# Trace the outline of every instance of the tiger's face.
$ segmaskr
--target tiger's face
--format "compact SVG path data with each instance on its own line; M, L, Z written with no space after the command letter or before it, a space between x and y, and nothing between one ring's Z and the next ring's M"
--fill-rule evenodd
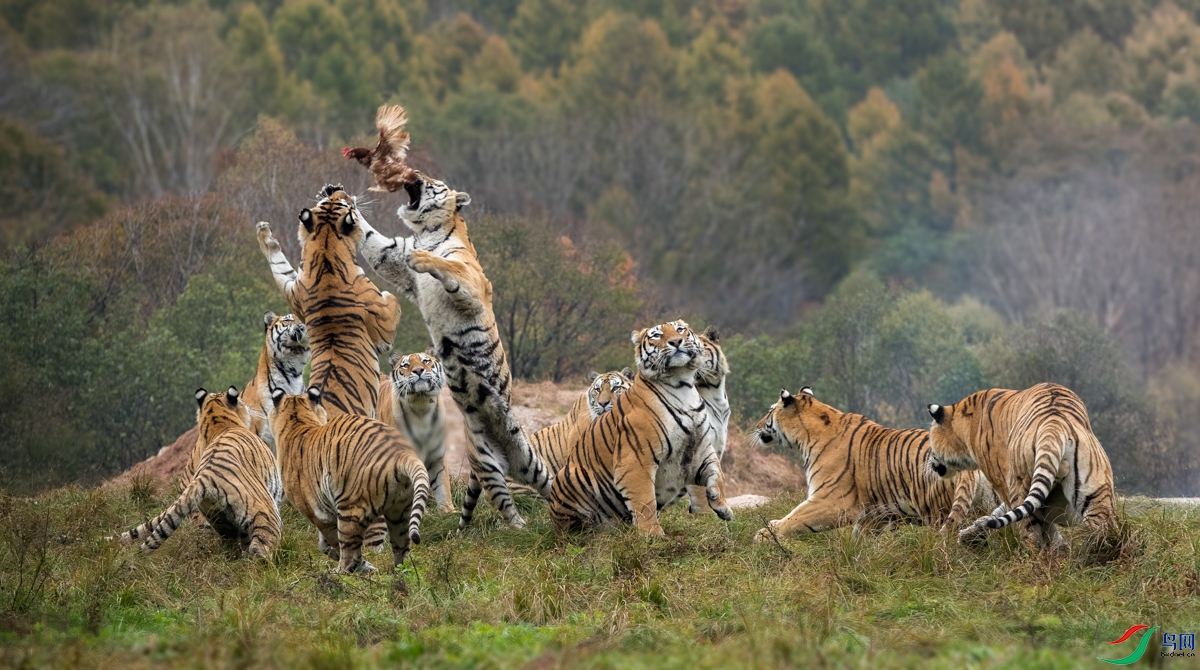
M301 368L310 359L310 352L306 325L291 314L278 316L271 312L267 312L264 316L264 325L266 332L266 343L273 360L278 361L298 362Z
M977 469L978 465L966 442L956 429L958 424L965 421L959 414L958 409L955 405L945 406L930 403L928 410L933 420L930 430L930 439L931 453L929 465L932 470L943 479L951 478L960 471Z
M426 353L422 352L399 356L393 356L392 361L393 368L390 377L398 398L411 394L434 396L441 392L445 382L442 365L438 359Z
M231 425L236 425L248 428L250 424L250 417L246 404L239 401L239 393L237 387L231 386L225 392L211 393L202 388L196 390L194 396L198 404L197 422L203 429L210 427L222 429Z
M635 346L637 366L640 373L648 379L662 379L683 376L693 376L700 365L703 348L698 337L683 320L676 320L631 333L631 340Z
M700 386L714 387L719 386L721 382L729 372L729 367L723 351L719 345L719 335L716 329L710 325L699 337L703 348L700 366L697 371L697 381Z
M810 387L804 386L796 396L785 390L781 391L780 398L757 424L755 434L761 444L779 444L799 451L806 464L814 454L814 450L839 430L841 412L816 400Z
M417 179L408 184L404 188L410 199L409 204L399 207L397 214L413 232L423 232L429 230L435 230L451 223L460 210L470 204L471 200L469 193L456 191L447 187L445 183L417 172Z
M632 385L633 372L628 367L619 372L614 371L601 374L594 372L589 373L590 384L587 390L587 399L590 412L593 419L611 410L617 398L628 390Z
M354 199L345 191L343 185L325 185L318 195L318 204L311 209L304 208L299 215L300 225L298 229L298 237L302 247L311 242L317 242L327 248L341 248L353 254L357 252L363 241L364 235L362 228L358 223L359 213Z

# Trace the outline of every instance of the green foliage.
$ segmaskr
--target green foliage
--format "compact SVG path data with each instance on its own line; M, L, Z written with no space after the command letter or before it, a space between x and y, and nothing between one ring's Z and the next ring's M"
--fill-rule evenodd
M550 377L557 382L586 373L589 369L621 369L629 358L628 333L635 325L634 317L639 305L629 256L612 248L578 248L566 237L556 238L545 226L514 218L484 217L472 225L472 238L480 254L480 260L494 287L493 306L513 374L520 378Z
M276 288L268 281L255 248L245 245L247 253L191 277L179 298L147 320L142 315L136 286L105 295L81 269L65 263L66 255L57 249L13 257L0 266L4 323L0 328L0 341L5 342L0 380L0 401L10 408L1 421L0 464L5 472L4 487L26 490L72 480L91 481L127 467L172 441L195 421L195 406L190 392L198 387L223 388L231 384L241 387L253 376L262 344L262 314L269 309L283 309Z
M823 307L807 314L792 336L777 342L763 336L753 340L733 339L725 350L734 373L729 380L731 402L740 421L753 423L777 397L781 384L794 392L801 386L810 385L820 399L844 411L860 413L891 427L911 427L927 424L925 406L933 397L962 397L987 385L983 369L947 308L926 292L890 292L875 278L863 273L852 275L833 292Z
M34 130L17 121L0 116L0 196L6 204L7 214L0 218L0 236L7 245L40 241L68 227L88 222L102 215L106 206L106 199L96 191L89 179L67 161L64 150L40 137Z

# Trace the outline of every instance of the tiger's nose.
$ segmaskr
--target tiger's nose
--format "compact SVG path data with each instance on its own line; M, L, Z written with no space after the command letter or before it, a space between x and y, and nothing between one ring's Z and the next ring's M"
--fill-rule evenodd
M422 374L425 370L425 368L420 366L416 366L412 368L412 370L413 374L418 376Z
M669 340L667 343L676 348L680 348L683 343L683 337L678 337Z

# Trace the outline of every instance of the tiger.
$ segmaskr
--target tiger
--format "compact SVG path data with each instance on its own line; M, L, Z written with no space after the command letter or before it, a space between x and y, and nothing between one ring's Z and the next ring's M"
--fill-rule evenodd
M432 355L423 352L404 355L393 354L390 360L392 367L391 374L380 379L379 419L384 423L398 427L414 447L427 469L434 499L441 513L452 513L456 511L450 498L449 472L444 465L446 433L445 416L441 394L445 381L441 363Z
M700 341L704 348L702 363L696 373L696 387L707 411L714 431L714 450L718 463L722 460L726 450L731 410L725 384L725 379L729 372L729 366L720 344L719 330L710 325L700 334ZM705 497L704 488L694 485L688 485L687 490L689 501L689 512L695 514L703 513L705 507L701 504Z
M492 285L483 272L460 211L470 203L469 194L448 188L444 183L417 172L415 181L404 187L411 201L396 212L414 235L404 238L387 238L362 221L364 233L363 256L375 271L390 281L420 308L452 396L464 415L470 443L468 454L471 472L458 526L464 530L470 523L480 495L484 490L509 526L519 529L526 524L515 505L505 476L532 487L541 496L548 499L553 476L537 455L513 412L511 401L511 374L492 308Z
M703 348L697 335L681 319L631 333L631 339L636 349L637 372L629 389L617 398L612 409L588 424L575 444L564 467L557 473L552 486L550 513L557 527L564 531L576 531L620 520L650 534L663 535L657 511L680 497L688 484L704 485L709 505L720 518L729 521L733 517L717 484L720 476L719 463L714 452L711 421L695 386L695 374L702 361Z
M615 400L631 387L634 371L627 367L620 371L611 371L602 374L594 371L588 373L589 386L579 397L563 419L551 425L544 427L529 436L532 447L550 471L556 472L564 466L570 453L583 430L596 418L612 409ZM524 487L518 484L511 487L516 491L527 492Z
M309 360L310 354L306 325L291 314L279 316L267 311L263 316L265 339L255 376L244 386L243 397L251 420L250 429L255 433L274 451L275 442L266 417L271 408L271 394L277 387L289 394L303 393L303 371Z
M796 396L782 389L779 399L759 422L751 438L762 444L778 444L797 451L806 474L809 496L782 519L772 520L754 536L755 541L825 531L873 517L917 521L936 528L954 528L964 523L975 494L976 473L966 472L944 481L929 466L930 444L928 431L920 429L901 430L884 427L859 414L842 412L816 399L811 388L805 385Z
M269 418L276 440L284 493L293 506L319 529L318 549L337 562L339 573L373 572L376 568L362 557L363 535L370 524L380 516L385 518L393 553L394 567L401 564L412 546L420 543L419 527L426 508L430 485L426 468L398 428L357 414L342 414L330 418L320 389L311 385L305 394L287 395L281 388L273 391L272 401L274 409Z
M957 471L979 468L1007 507L980 518L959 533L960 541L969 542L981 540L988 532L1028 518L1021 531L1036 547L1058 549L1066 545L1056 524L1081 522L1096 530L1110 529L1116 522L1114 483L1110 461L1091 427L1086 407L1078 395L1060 384L1043 383L1021 391L994 389L980 391L953 405L929 404L932 469L943 477L953 477Z
M250 420L245 403L240 403L238 390L232 386L224 393L210 393L202 388L194 393L199 406L197 417L200 436L192 454L196 470L180 496L168 509L153 519L123 534L120 538L126 542L145 538L140 547L143 552L154 552L191 515L198 511L222 537L238 541L255 557L269 559L281 536L281 521L279 509L283 488L275 457L262 440L249 429Z
M390 351L400 313L397 298L386 291L380 292L356 264L356 253L363 240L362 218L353 200L340 185L326 185L318 196L319 201L314 208L301 210L298 235L302 245L303 260L297 273L284 255L267 222L256 225L260 250L269 262L273 277L293 312L306 323L312 354L312 360L309 383L323 390L327 411L335 415L348 413L375 418L379 383L379 355Z

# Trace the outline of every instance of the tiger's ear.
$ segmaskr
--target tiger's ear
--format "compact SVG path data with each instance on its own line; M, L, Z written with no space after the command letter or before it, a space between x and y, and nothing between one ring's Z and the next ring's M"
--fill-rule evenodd
M276 389L272 391L271 398L274 406L277 407L281 404L281 402L285 395L284 389Z
M796 405L796 398L791 395L789 391L785 389L781 389L780 396L780 401L783 407L788 407Z
M631 343L635 345L639 343L641 332L636 330L631 332Z
M471 204L471 197L468 192L459 191L455 191L456 205L456 212Z
M272 323L277 317L276 313L269 311L264 314L263 320L264 322L264 331L268 331Z
M803 386L800 392L806 394L811 397L815 397L812 388L808 386Z
M943 423L945 416L945 407L937 404L928 404L928 410L931 416L937 424Z
M588 382L592 382L600 376L598 372L594 371L588 371L587 378Z
M200 388L195 391L194 396L199 405L202 406L204 401L208 394L207 390L203 388Z
M341 233L344 237L350 235L354 230L357 225L356 215L352 210L343 218L341 228Z
M389 363L392 368L395 368L401 357L400 353L392 353L389 358Z
M713 325L708 325L705 329L702 334L705 338L709 340L714 344L719 344L720 340L720 336L717 327Z
M627 379L631 381L635 378L635 373L633 369L629 367L626 367L621 370L621 375Z
M236 387L231 385L227 390L226 395L227 400L228 404L232 407L236 407L238 403L239 396L239 392Z
M311 210L305 208L300 212L299 219L307 231L311 233L313 229L313 219Z
M322 394L319 388L315 386L310 386L307 391L308 398L309 398L313 405L320 405L322 401Z

